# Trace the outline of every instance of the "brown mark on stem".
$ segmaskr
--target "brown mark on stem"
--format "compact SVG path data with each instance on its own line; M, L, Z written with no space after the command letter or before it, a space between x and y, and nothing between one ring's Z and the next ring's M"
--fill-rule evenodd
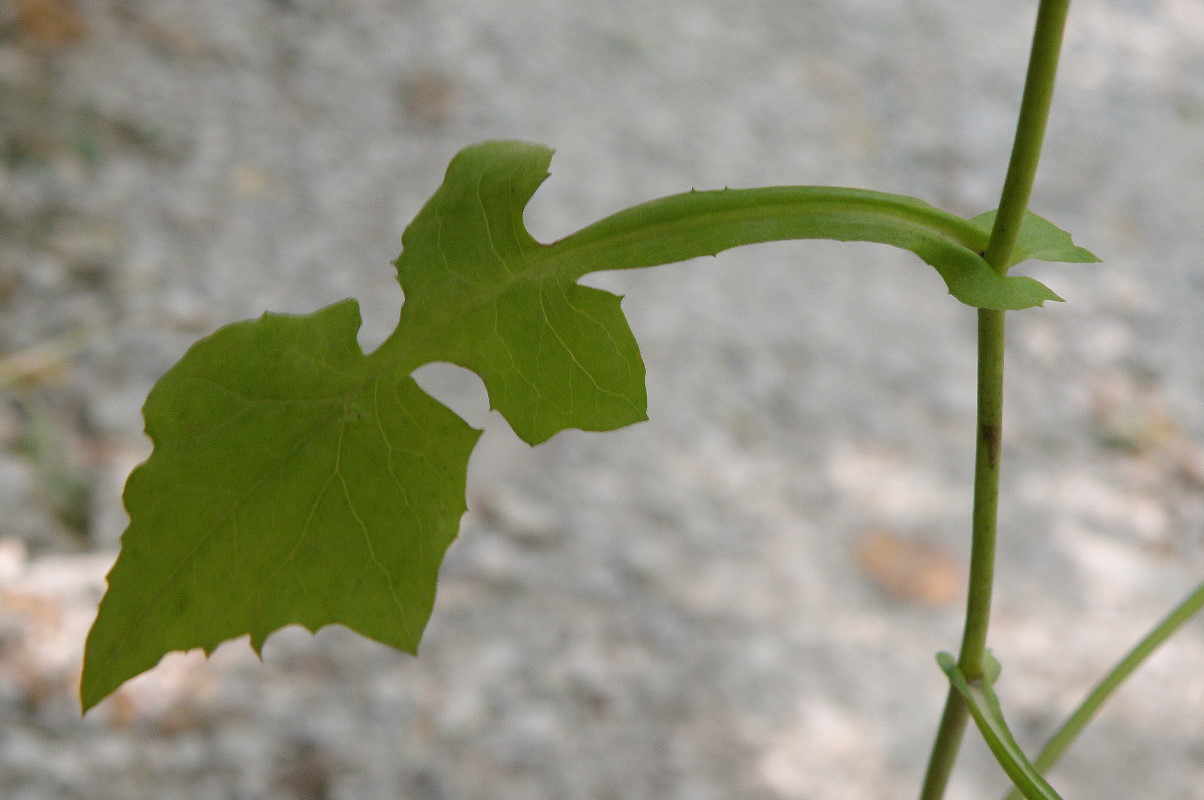
M985 444L987 463L988 467L993 470L997 467L999 455L1001 435L1000 434L1000 426L983 422L979 427L980 440Z

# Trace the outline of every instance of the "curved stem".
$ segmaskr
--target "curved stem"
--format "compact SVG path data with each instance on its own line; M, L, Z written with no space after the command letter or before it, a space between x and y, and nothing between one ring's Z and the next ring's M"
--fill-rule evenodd
M1116 666L1098 683L1051 738L1033 764L1042 774L1047 773L1103 704L1128 677L1163 643L1176 631L1204 607L1204 581L1162 620L1118 662ZM1017 789L1008 795L1007 800L1020 800L1021 796Z
M970 575L965 625L958 667L969 682L981 679L989 619L994 569L1002 410L1004 311L978 310L978 414ZM998 211L984 256L990 266L1000 274L1006 273L1030 196L1043 141L1069 0L1041 0L1014 142ZM968 711L965 701L951 685L921 792L921 800L939 800L943 797L962 739Z

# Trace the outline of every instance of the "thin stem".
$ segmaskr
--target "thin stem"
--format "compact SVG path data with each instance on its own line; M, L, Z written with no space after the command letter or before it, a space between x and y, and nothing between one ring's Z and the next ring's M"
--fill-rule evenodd
M982 674L992 596L996 542L998 496L1000 473L1000 448L1002 424L1005 312L980 309L978 313L978 371L977 386L978 402L971 556L965 624L958 666L968 681L976 681Z
M1163 643L1176 631L1204 607L1204 581L1162 620L1118 662L1116 666L1098 683L1052 737L1033 763L1037 770L1043 774L1048 772L1104 703L1127 678ZM1008 795L1007 800L1022 800L1017 789Z
M1002 415L1004 311L978 310L978 406L971 561L966 617L958 666L969 682L981 678L988 630L994 570ZM1040 0L1013 148L992 233L983 256L988 264L1001 275L1007 270L1031 193L1049 111L1069 0ZM957 692L951 685L921 791L920 800L939 800L943 798L963 736L968 710Z
M992 234L984 257L998 272L1005 272L1016 241L1031 192L1040 155L1054 87L1057 67L1070 0L1040 0L1028 70L1011 157Z
M972 545L966 617L959 666L970 681L980 678L987 634L993 581L999 477L999 457L1002 416L1002 400L1004 312L979 309L978 316L978 414L972 526ZM962 696L951 685L931 755L920 800L938 800L942 798L959 751L967 721L968 709Z
M956 760L968 721L968 707L963 697L952 686L947 695L944 708L930 757L921 794L921 800L941 800Z

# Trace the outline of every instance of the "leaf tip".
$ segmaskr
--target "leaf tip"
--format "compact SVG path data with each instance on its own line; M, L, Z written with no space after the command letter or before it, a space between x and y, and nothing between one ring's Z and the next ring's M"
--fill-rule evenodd
M95 623L85 644L82 667L79 680L78 693L81 706L81 716L85 715L120 686L124 679L115 680L111 670L104 669L104 664L96 659Z
M81 708L81 717L84 716L109 694L113 690L100 691L88 677L88 672L86 666L81 676L79 688L79 697Z
M255 631L250 634L249 643L251 649L259 661L263 664L263 655L262 651L267 638L269 634L264 631ZM210 655L207 651L206 656Z

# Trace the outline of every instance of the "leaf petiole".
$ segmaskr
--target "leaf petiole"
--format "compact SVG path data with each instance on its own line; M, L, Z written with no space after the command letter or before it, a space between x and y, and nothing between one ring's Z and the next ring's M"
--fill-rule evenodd
M966 702L970 715L974 720L988 746L1009 778L1027 800L1061 800L1060 796L1044 779L1039 772L1028 760L1014 739L1003 717L993 686L1000 672L999 664L987 651L984 655L982 675L971 683L949 653L942 652L937 655L937 662L948 677L952 687Z
M1175 632L1204 607L1204 581L1169 613L1106 674L1055 733L1034 761L1035 768L1043 774L1048 772L1104 703L1131 674L1160 646ZM1019 800L1020 795L1014 791L1008 795L1007 800Z

